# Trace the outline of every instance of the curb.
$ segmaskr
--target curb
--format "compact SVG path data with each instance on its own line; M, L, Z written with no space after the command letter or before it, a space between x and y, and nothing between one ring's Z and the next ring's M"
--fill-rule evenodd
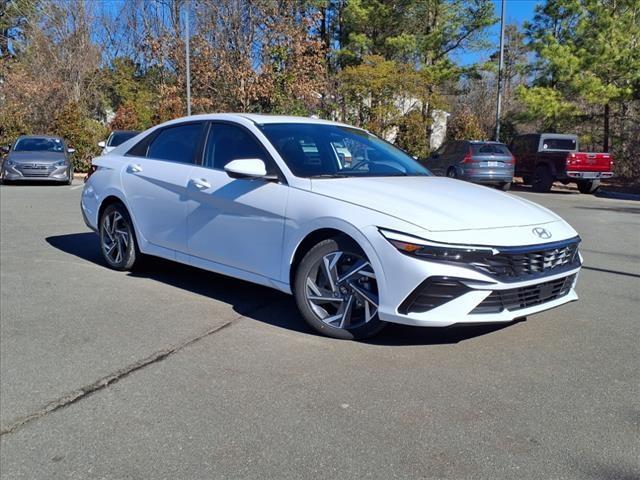
M640 201L640 194L625 193L603 190L598 190L595 194L596 197L605 198L624 200L629 200Z

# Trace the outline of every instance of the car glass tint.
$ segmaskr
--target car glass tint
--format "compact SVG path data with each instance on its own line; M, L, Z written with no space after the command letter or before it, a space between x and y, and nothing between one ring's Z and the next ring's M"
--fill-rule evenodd
M266 124L260 128L294 174L301 177L331 177L428 175L428 171L400 149L362 130L334 125L292 124ZM346 151L351 158L351 162L343 162L334 145L340 145L345 149L342 153L346 156Z
M192 163L194 159L199 143L203 125L202 123L191 123L177 126L168 127L160 131L149 146L147 157L159 160L163 160L181 163Z
M43 138L24 138L19 140L14 147L14 151L45 151L62 153L64 150L63 142L59 139Z
M126 141L132 138L138 134L138 132L118 132L112 134L109 139L108 146L116 147L120 145Z
M510 152L506 146L507 145L502 145L494 144L493 146L494 150L494 154L495 153L499 155L510 155Z
M503 155L509 155L510 153L506 146L498 144L473 144L473 153L480 155L488 154Z
M210 131L206 145L205 160L205 166L211 168L222 170L230 161L241 159L260 159L264 161L267 168L268 174L273 172L272 164L268 159L263 149L253 135L240 127L229 124L218 123L214 123Z
M576 150L576 139L552 138L544 138L543 143L543 150L564 150L569 151Z

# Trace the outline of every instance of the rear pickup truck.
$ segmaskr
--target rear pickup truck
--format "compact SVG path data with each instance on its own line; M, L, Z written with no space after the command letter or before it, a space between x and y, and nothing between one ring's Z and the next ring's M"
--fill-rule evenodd
M544 133L542 134L529 134L517 136L508 147L515 159L515 175L522 177L525 184L532 185L534 192L549 192L554 181L559 181L565 184L576 182L580 193L594 193L600 187L600 179L613 177L613 156L608 153L587 153L578 151L578 136Z

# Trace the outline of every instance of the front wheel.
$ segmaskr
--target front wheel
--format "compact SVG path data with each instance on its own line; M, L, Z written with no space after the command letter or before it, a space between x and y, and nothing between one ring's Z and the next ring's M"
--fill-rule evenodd
M455 168L454 167L450 167L447 171L446 175L450 178L457 178L457 172Z
M106 207L100 218L99 229L100 244L102 256L110 268L123 271L132 270L139 256L132 221L126 209L123 205L116 203Z
M600 180L582 180L577 182L578 189L581 193L586 194L593 194L599 189L600 185Z
M296 271L294 285L294 293L297 305L306 322L317 331L330 337L342 339L363 339L376 334L387 324L378 318L378 291L375 273L364 252L352 241L342 236L322 241L316 245L305 255Z

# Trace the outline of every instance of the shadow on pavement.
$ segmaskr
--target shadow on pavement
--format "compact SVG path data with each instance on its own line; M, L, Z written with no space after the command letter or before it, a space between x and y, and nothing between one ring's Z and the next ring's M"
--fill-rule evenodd
M145 257L141 265L127 274L134 277L147 278L228 304L240 315L278 327L306 334L318 335L307 326L300 316L292 297L275 290L167 260L154 257ZM425 328L391 324L379 335L365 342L369 344L391 346L453 344L500 330L514 324L513 323L478 326L460 326L444 328ZM100 254L98 237L93 231L46 237L47 243L57 249L108 269Z
M623 206L615 205L617 206L603 207L605 206L599 207L579 206L573 207L575 208L585 210L596 210L608 212L626 213L635 214L640 214L640 207L632 206L627 207Z
M532 187L528 185L520 184L513 183L510 191L517 192L527 192L534 193ZM579 194L579 191L561 189L559 188L553 187L550 191L545 193L563 195L572 195Z

